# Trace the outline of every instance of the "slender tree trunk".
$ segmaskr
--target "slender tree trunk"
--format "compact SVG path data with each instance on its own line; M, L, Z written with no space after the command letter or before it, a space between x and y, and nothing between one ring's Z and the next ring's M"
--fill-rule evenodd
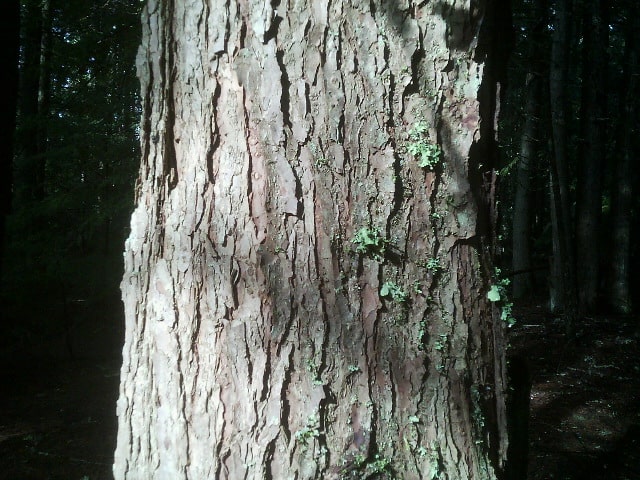
M557 176L552 169L549 174L549 193L550 205L551 237L551 245L552 253L549 264L549 310L553 313L561 312L565 306L565 288L563 284L565 273L563 269L563 263L561 262L563 250L561 230L561 216L559 212L559 192Z
M40 0L42 29L39 53L38 108L38 124L36 140L37 143L38 155L41 159L38 163L38 172L39 180L42 184L41 188L41 195L45 195L46 158L46 154L48 147L48 123L51 106L51 65L52 43L52 13L51 6L52 0Z
M0 275L2 274L4 256L6 219L11 210L12 199L14 139L16 122L16 116L18 85L18 60L20 13L20 4L18 0L5 1L3 14L0 20L0 29L5 36L1 46L1 53L0 62L3 66L4 77L4 91L0 99L0 195Z
M640 92L637 81L640 76L637 47L640 43L638 39L638 32L634 21L640 12L636 2L631 5L631 12L627 17L627 31L625 37L624 73L622 86L623 97L620 107L620 116L617 129L618 135L616 152L615 175L612 209L612 256L611 260L612 272L612 280L609 294L611 307L617 312L623 314L630 314L633 308L630 288L631 256L632 209L634 196L632 163L633 159L633 139L637 132L632 125L638 126L638 96Z
M513 233L512 266L514 273L512 285L514 299L520 299L530 293L533 285L533 278L531 270L530 243L530 197L531 171L537 152L537 124L539 113L540 80L534 74L528 73L526 83L526 97L525 116L520 149L520 155L517 167L512 226Z
M471 12L456 2L363 2L302 0L284 5L262 2L148 0L143 17L143 43L138 59L143 102L141 167L122 284L126 321L114 471L116 479L282 479L385 478L496 479L502 474L506 451L504 330L496 304L489 302L493 205L497 78L492 75L506 59L495 57L491 34L498 34L505 3L476 2Z
M551 293L551 307L557 306L563 311L566 318L568 331L572 328L572 323L576 308L575 275L570 206L568 173L566 112L567 106L566 90L569 42L569 17L571 9L571 0L557 0L556 5L550 69L550 94L553 147L553 154L551 158L551 203L552 215L553 255L550 281L553 286Z
M607 7L598 0L593 0L585 5L583 16L583 68L582 131L583 135L580 152L576 225L576 271L579 311L584 314L595 310L598 295L600 246L599 245L599 227L602 208L602 186L603 166L605 159L605 142L607 125L606 112L606 90L605 73L607 69L608 27L605 11Z
M530 190L532 170L539 152L539 127L541 108L543 74L546 70L542 57L544 53L543 45L547 19L547 1L537 0L533 3L531 17L535 19L535 24L529 33L530 51L528 61L531 68L526 77L524 122L520 147L520 155L517 167L512 229L513 230L512 267L515 273L512 282L513 294L514 298L521 298L532 292L533 279L530 250L531 233Z
M46 130L46 123L49 105L49 71L48 58L50 53L51 39L49 1L29 0L24 3L22 15L23 24L21 33L22 65L20 78L19 123L18 144L20 153L16 166L16 200L21 206L44 199Z

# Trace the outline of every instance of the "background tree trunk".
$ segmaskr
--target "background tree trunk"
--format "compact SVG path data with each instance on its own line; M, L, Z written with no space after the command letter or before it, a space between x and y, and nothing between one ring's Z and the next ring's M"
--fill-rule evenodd
M517 168L513 215L513 239L512 268L514 272L512 284L514 299L518 299L530 294L533 287L533 277L530 248L531 236L531 215L530 204L532 171L540 151L539 144L541 101L543 94L542 83L547 69L542 57L545 52L543 46L547 25L547 2L542 0L534 0L531 15L535 23L528 33L530 48L528 63L530 67L526 77L525 95L524 123L521 136L520 153Z
M578 192L576 206L576 274L579 310L582 314L593 312L596 306L598 293L600 256L599 235L599 227L602 210L602 186L603 166L605 162L605 138L607 134L606 90L605 72L607 71L608 19L606 13L607 5L595 0L585 4L583 15L583 91L581 119L583 136L579 156Z
M5 10L0 20L0 29L6 34L0 50L2 55L0 62L3 66L4 76L4 93L0 99L0 113L1 117L0 132L0 272L2 275L6 235L5 237L6 220L11 210L13 170L14 136L15 132L18 84L18 60L20 21L20 4L18 0L5 1Z
M495 75L505 58L495 58L491 34L501 32L505 2L476 2L470 12L455 2L354 2L296 1L281 9L276 2L185 2L149 0L143 16L143 45L138 58L143 101L141 170L122 283L126 330L118 409L119 425L114 471L116 479L230 478L321 479L398 475L403 478L495 479L503 469L506 449L504 337L498 308L486 298L490 286L497 87ZM410 151L432 151L437 143L442 154L427 156L434 168L422 167Z
M46 127L49 102L49 72L48 59L50 52L50 1L29 0L24 3L22 14L22 67L20 76L19 125L18 143L19 147L19 159L16 164L16 200L22 205L40 201L44 198L45 171Z
M576 308L575 273L572 228L569 193L566 114L567 106L566 91L569 43L569 19L571 8L571 0L557 0L555 7L555 17L552 44L550 71L550 89L551 121L553 144L553 153L551 157L550 171L552 240L553 250L551 277L550 306L552 311L562 310L566 318L568 331L571 329Z
M618 122L614 177L614 184L612 208L612 239L613 247L611 251L612 281L609 295L611 307L618 313L627 314L631 313L633 307L630 291L631 256L632 220L634 185L634 180L637 176L632 167L633 138L637 137L638 78L640 74L638 67L638 33L633 21L640 12L637 2L631 2L626 26L623 83L620 88L623 93L620 106L620 117Z

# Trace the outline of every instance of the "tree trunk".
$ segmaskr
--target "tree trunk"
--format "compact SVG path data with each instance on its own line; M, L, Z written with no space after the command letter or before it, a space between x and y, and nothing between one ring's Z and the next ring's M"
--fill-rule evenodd
M19 126L18 135L19 156L16 166L16 200L21 206L42 200L45 194L45 161L46 139L46 123L49 112L50 81L49 76L49 60L51 45L50 3L46 0L29 0L24 3L22 15L21 37L22 65L20 76Z
M606 97L607 93L605 75L607 68L606 54L608 42L608 25L605 13L606 6L595 0L585 4L583 16L583 66L582 131L583 135L580 152L577 207L576 220L576 273L579 311L583 314L592 312L596 308L599 278L599 227L602 208L602 178L606 152L605 141L607 124L606 111Z
M533 284L533 277L531 269L530 242L530 198L531 171L537 151L537 122L539 113L538 109L540 92L540 81L535 74L528 73L526 83L526 97L525 116L520 147L520 154L517 167L512 226L513 233L512 266L514 273L512 285L514 299L521 299L531 292Z
M552 286L550 303L551 309L563 311L567 321L567 331L571 330L576 308L575 276L569 192L567 146L567 137L566 113L567 105L566 90L569 41L569 18L571 5L570 0L557 0L556 4L550 68L550 93L553 152L550 168L552 237L553 253L550 282Z
M497 305L490 302L494 137L497 85L493 73L505 59L495 58L490 35L499 32L495 13L505 9L503 3L476 2L471 12L454 2L360 2L301 0L280 6L278 2L188 2L149 0L143 15L143 44L137 59L144 106L141 128L142 161L122 284L126 329L118 409L119 427L114 469L116 479L296 478L315 479L378 477L461 479L493 479L501 476L506 449L504 330Z
M633 306L630 289L632 220L634 189L634 173L632 169L633 136L637 134L632 125L637 125L638 89L638 79L640 75L637 48L640 43L637 39L639 35L634 20L640 11L636 2L631 2L630 7L631 11L627 16L627 26L625 36L625 45L623 83L621 87L622 97L617 131L618 135L616 148L614 178L615 183L612 206L612 245L611 252L612 280L609 295L611 307L617 312L623 314L630 314Z
M530 68L526 76L524 122L520 147L520 155L517 167L512 226L513 232L512 266L514 273L512 284L514 299L521 298L531 293L533 286L533 277L530 252L531 232L530 190L532 170L539 152L539 129L541 106L543 72L546 71L542 57L544 50L542 46L547 25L547 2L542 0L535 0L533 4L531 15L535 20L535 24L530 30L528 37L530 44L530 49L528 61Z
M6 236L5 232L7 215L11 212L12 197L14 140L16 121L17 98L18 88L18 59L20 15L20 4L18 0L5 1L5 9L0 20L0 29L4 32L5 38L0 48L2 53L0 62L3 66L4 78L4 93L0 98L0 113L1 117L0 132L0 274L2 274Z

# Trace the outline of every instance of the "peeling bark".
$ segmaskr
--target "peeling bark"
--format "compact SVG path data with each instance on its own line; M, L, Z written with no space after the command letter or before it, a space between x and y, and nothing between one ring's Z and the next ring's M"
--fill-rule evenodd
M407 478L492 479L500 475L506 453L504 339L498 310L487 299L490 277L493 191L492 154L497 86L485 66L492 57L480 25L491 18L483 2L394 2L294 1L187 2L149 0L143 16L143 44L138 57L143 103L141 167L122 284L126 329L118 413L119 427L114 470L116 479L291 478L308 479L359 478L364 474ZM425 141L440 144L442 161L432 171L421 167L407 151L410 130L420 121L428 126ZM385 240L374 256L358 253L353 239L361 228L378 231ZM384 283L396 285L407 299L380 295Z

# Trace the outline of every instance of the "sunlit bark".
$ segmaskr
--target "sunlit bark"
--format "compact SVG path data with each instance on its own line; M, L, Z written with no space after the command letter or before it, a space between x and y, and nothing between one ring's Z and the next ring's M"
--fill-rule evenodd
M258 2L149 0L143 18L143 43L138 59L143 98L142 161L122 284L126 321L114 472L117 479L237 478L300 479L358 478L376 473L382 478L495 479L503 471L506 449L504 337L498 308L486 298L490 286L497 80L487 65L497 70L506 59L495 57L491 34L501 31L494 12L504 12L504 2L461 4L457 2L366 2L332 1ZM433 168L422 167L410 150L439 146Z

